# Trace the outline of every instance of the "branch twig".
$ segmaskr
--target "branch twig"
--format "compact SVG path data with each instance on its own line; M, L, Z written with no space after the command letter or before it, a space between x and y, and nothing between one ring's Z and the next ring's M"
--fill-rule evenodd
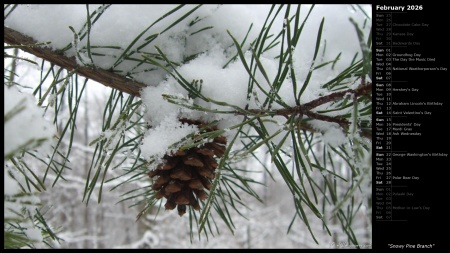
M311 110L311 109L326 103L330 102L335 101L342 98L347 94L352 94L352 92L355 96L359 96L366 95L372 91L372 83L368 82L368 83L364 85L360 85L356 90L348 89L343 91L337 92L335 92L326 96L324 96L309 102L303 105L302 108L304 110Z
M92 68L78 65L76 61L75 57L66 57L61 53L46 47L41 47L35 46L38 42L32 38L7 27L4 27L4 43L17 46L22 50L29 53L46 60L52 63L68 70L74 70L78 74L100 83L104 85L118 90L135 96L140 97L140 90L146 86L146 85L129 79L124 76L105 70L97 68Z
M334 117L320 114L310 111L314 108L326 103L331 102L338 100L342 98L348 94L354 94L356 98L359 96L370 95L372 88L372 83L368 82L367 84L361 85L355 90L349 89L342 91L332 93L309 102L302 105L297 106L293 107L270 111L263 110L257 109L248 109L247 111L252 114L261 115L269 115L288 116L294 114L305 115L311 118L323 121L332 122L339 124L347 132L349 124L350 124L348 120L342 117ZM365 131L361 131L361 135L369 139L372 139L372 133L366 130ZM244 115L243 112L236 111L235 114L238 115Z

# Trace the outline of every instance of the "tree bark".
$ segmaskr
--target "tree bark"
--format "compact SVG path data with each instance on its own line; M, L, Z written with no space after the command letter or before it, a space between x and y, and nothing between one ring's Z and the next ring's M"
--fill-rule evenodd
M146 86L146 85L132 80L120 75L107 70L82 66L77 64L75 57L67 57L60 52L54 51L47 47L36 46L37 41L30 37L7 27L4 27L4 43L17 46L22 50L29 53L46 60L51 63L57 65L70 71L74 70L74 72L104 85L135 96L140 97L140 90Z

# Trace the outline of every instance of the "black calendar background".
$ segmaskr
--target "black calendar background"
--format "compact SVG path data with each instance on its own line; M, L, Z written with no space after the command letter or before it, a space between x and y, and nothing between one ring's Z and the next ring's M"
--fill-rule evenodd
M449 168L449 127L446 120L450 117L449 43L445 37L449 32L449 14L445 6L426 2L385 1L372 3L373 65L372 73L373 85L373 215L373 249L404 248L444 248L445 244L444 238L448 234L447 209L450 182L447 176ZM404 6L405 10L379 10L376 6ZM385 168L386 164L390 165L391 177L387 178ZM389 117L390 127L385 126ZM386 136L391 136L388 143L386 141ZM377 118L380 128L376 127ZM391 158L386 162L387 154ZM388 92L391 100L387 101ZM401 135L408 132L412 135ZM411 111L414 114L404 114ZM393 122L398 127L392 127ZM385 205L390 202L390 206Z

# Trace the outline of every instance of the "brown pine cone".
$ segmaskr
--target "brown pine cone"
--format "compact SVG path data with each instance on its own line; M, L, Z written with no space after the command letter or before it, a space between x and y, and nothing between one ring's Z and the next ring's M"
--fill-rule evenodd
M199 200L205 200L207 196L205 189L210 190L212 185L211 181L215 178L215 171L218 165L216 158L221 158L226 150L226 137L219 136L199 147L195 147L185 150L180 150L164 156L164 161L156 166L156 168L148 173L149 177L154 180L151 188L156 191L154 196L156 199L167 198L165 205L166 210L172 210L176 207L180 216L186 213L186 206L190 205L195 210L200 210ZM199 134L217 130L216 126L208 126L208 124L198 120L180 119L180 122L191 125L197 125L199 129L203 129ZM194 137L198 142L199 135Z

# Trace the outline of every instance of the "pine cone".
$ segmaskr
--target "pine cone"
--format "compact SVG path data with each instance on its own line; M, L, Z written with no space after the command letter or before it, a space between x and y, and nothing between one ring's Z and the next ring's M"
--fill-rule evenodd
M177 206L178 213L181 217L186 211L186 205L191 205L196 210L200 210L200 206L198 200L205 200L207 195L204 189L210 189L212 185L211 182L215 177L215 170L218 165L215 157L221 158L226 150L225 146L227 142L225 137L221 136L213 139L213 141L206 143L200 147L196 147L186 150L180 150L172 154L165 154L163 163L157 165L155 170L148 172L149 177L155 179L151 188L156 191L155 196L156 199L167 198L165 205L166 210L173 210ZM180 119L181 123L186 123L192 125L197 125L199 129L206 128L201 133L217 130L217 127L209 127L205 128L208 124L202 122L197 120L184 119ZM198 136L193 137L198 139Z

